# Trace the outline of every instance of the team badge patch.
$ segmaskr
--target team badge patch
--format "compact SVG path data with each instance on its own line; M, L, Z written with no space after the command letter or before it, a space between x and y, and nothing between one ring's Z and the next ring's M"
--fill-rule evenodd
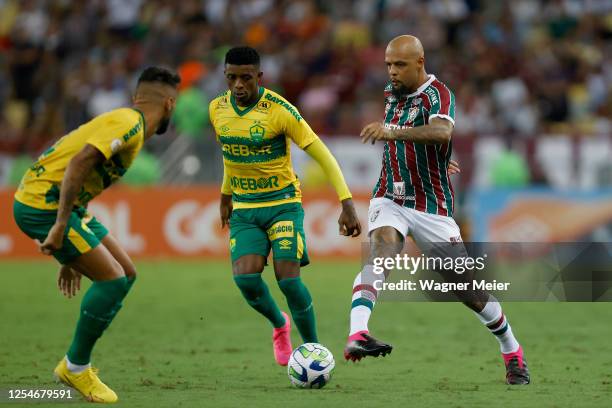
M256 110L262 112L266 112L270 109L271 105L272 104L268 101L264 101L266 100L259 102L256 107Z
M236 244L236 240L237 239L234 238L230 239L230 251L233 252L235 248Z
M406 194L406 187L404 182L394 182L393 185L393 194L394 198L401 198L401 199L405 198Z

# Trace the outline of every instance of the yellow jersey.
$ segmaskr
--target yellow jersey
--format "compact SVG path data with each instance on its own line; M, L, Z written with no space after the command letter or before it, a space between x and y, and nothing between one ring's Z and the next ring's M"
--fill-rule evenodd
M290 145L292 141L303 150L318 138L295 107L278 94L260 86L258 100L249 107L238 107L229 89L211 101L209 108L210 119L215 131L217 139L222 148L226 184L230 186L234 208L256 208L301 201L300 183L292 167Z
M103 163L98 164L86 178L74 206L87 206L88 202L124 175L144 144L145 124L143 114L133 108L121 108L100 115L59 139L53 146L46 150L28 170L23 177L15 195L16 200L26 205L40 209L56 210L58 207L62 180L70 160L83 149L86 144L92 145L100 151L106 159Z

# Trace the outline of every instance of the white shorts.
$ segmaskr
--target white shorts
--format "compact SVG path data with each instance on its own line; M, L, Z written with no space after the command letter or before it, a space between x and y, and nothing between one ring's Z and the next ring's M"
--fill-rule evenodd
M462 242L460 230L454 219L450 217L418 211L414 209L404 207L386 198L381 197L371 199L368 214L368 234L381 227L389 226L394 228L405 237L411 235L418 247L422 248L428 244L441 244L448 243L454 246L455 245Z

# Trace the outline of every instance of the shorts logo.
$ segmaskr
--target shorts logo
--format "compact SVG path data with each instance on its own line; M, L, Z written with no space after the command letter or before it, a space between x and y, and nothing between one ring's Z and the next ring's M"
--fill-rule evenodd
M404 182L394 182L393 185L393 194L394 198L401 198L401 199L405 198L406 192L406 187Z
M380 214L381 212L381 208L377 209L371 214L370 218L370 222L374 223Z
M293 221L279 221L271 226L267 231L267 234L270 241L273 241L277 239L284 238L293 238L295 233L294 228ZM288 241L290 243L287 245L290 245L292 241ZM283 241L287 241L288 240L281 241L281 246ZM289 249L288 247L284 249Z
M285 250L290 250L292 242L290 240L284 239L279 242L280 246L280 249Z
M462 239L461 236L457 236L455 237L450 237L450 241L452 246L458 245L458 244L462 243Z
M235 249L236 244L236 240L237 239L234 238L230 239L230 250L232 253Z

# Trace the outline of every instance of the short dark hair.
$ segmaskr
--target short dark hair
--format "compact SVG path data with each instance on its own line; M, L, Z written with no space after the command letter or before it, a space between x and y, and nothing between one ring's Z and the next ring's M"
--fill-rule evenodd
M138 80L138 84L145 82L157 82L169 85L176 88L181 81L180 76L174 72L166 68L153 66L145 69L141 74Z
M247 46L239 46L229 49L225 56L225 64L240 65L252 65L259 66L260 62L260 57L258 53L254 48Z

